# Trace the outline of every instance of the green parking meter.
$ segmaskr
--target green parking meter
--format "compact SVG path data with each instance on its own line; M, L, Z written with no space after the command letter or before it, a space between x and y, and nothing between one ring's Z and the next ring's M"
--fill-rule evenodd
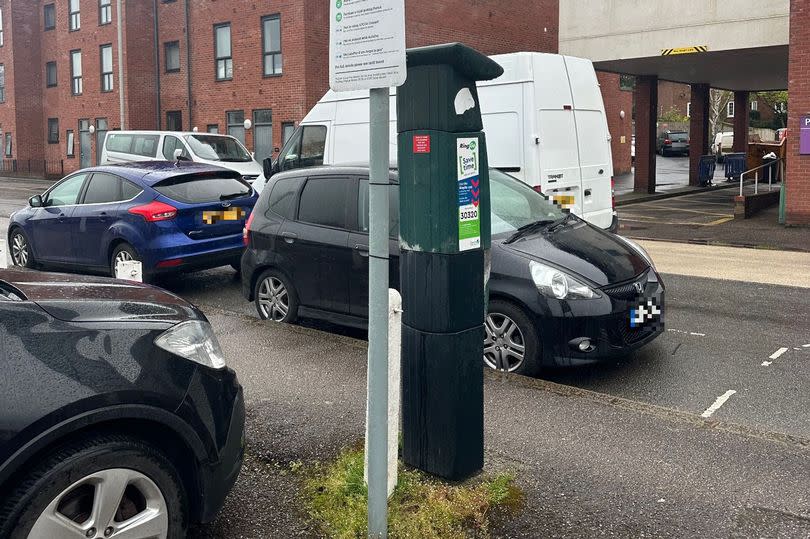
M483 467L483 373L482 366L491 219L486 144L476 88L477 80L490 80L504 73L500 65L478 52L461 44L448 44L407 50L408 81L397 90L398 157L400 189L400 269L403 304L402 361L403 456L405 463L441 477L457 480L471 476Z

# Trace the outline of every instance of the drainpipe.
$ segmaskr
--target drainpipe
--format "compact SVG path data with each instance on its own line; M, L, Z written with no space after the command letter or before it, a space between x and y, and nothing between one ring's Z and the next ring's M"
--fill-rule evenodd
M120 125L121 130L125 130L125 109L124 78L123 53L122 4L122 0L117 0L117 7L116 5L117 17L118 65L119 93Z
M153 26L154 38L155 58L156 94L156 126L158 130L161 130L161 102L160 59L159 34L158 9L158 0L153 0Z
M192 95L191 62L192 54L191 50L190 27L190 10L189 6L190 0L186 0L185 5L186 46L187 54L187 94L188 106L189 132L193 129Z

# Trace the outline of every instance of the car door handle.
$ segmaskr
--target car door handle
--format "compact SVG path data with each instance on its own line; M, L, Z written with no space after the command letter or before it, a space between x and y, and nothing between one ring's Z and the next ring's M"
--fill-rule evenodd
M282 237L286 243L290 244L294 243L295 239L297 239L297 235L293 233L287 232L285 232L281 234Z
M358 252L361 257L368 257L369 255L369 246L367 245L359 244L355 244L354 249Z
M106 221L108 217L108 213L103 211L98 214L100 222L101 221Z
M63 223L66 217L64 213L60 213L58 217L58 221Z
M585 196L591 196L592 192L592 190L590 189L586 189L584 192Z

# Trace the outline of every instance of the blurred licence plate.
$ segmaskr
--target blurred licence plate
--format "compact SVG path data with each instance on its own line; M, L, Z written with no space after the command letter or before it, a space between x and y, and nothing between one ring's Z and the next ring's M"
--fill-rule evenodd
M235 221L244 219L246 213L244 209L238 207L222 211L204 211L202 214L203 223L211 225L216 223L219 221Z
M575 203L575 197L572 195L556 195L556 194L550 197L554 203L563 209L569 209L573 207Z

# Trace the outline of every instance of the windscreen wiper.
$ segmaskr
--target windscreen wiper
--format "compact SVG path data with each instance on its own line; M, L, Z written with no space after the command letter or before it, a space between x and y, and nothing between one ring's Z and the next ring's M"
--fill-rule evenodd
M242 197L247 195L249 193L247 192L237 192L239 193L224 194L219 197L221 201L229 200Z
M574 214L570 213L567 213L566 216L555 221L545 230L548 232L552 232L561 226L569 221Z
M539 230L556 222L555 220L543 219L519 227L505 242L505 244L510 244L530 233Z

